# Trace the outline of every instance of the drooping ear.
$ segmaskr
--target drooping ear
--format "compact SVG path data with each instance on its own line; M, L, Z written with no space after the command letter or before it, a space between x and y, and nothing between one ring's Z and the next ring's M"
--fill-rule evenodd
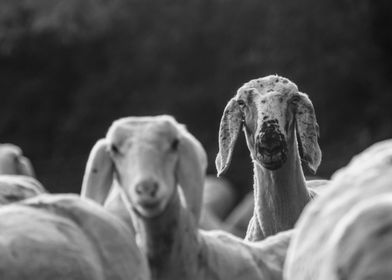
M16 167L17 171L17 174L33 177L36 178L34 170L30 161L28 158L23 156L24 155L19 155L16 159L17 163Z
M23 152L21 148L13 144L0 144L0 171L4 174L24 175L25 176L35 177L35 173L33 168L29 159L23 156Z
M82 184L81 195L82 198L89 198L103 205L107 197L113 183L113 179L114 165L109 152L107 141L106 139L100 139L93 147L91 151L87 162Z
M219 150L215 161L217 172L218 177L227 170L230 164L233 150L237 139L243 124L243 115L237 102L233 97L225 107L220 124L219 133Z
M297 136L300 148L302 152L302 159L307 165L312 172L315 173L321 161L322 154L318 143L319 131L319 127L317 123L314 107L313 107L312 103L306 94L302 93L298 93L300 98L296 102L296 107L295 116L296 122Z
M176 172L177 179L182 191L187 204L190 210L198 223L200 217L203 193L204 184L207 165L207 156L203 147L199 141L183 128L180 134L178 147L179 155L179 159Z

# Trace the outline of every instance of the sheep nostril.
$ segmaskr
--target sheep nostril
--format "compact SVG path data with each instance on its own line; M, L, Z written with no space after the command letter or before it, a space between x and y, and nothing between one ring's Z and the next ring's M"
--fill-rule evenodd
M135 190L138 195L140 195L150 197L152 198L156 196L158 189L158 184L156 181L152 180L144 180L136 185Z

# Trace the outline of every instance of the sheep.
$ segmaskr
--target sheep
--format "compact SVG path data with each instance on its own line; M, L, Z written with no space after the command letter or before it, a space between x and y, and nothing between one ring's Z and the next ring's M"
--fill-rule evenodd
M150 279L150 276L146 259L137 247L135 241L129 238L130 232L122 223L117 223L117 219L95 203L91 201L81 200L79 196L72 194L61 194L55 195L43 194L23 201L0 207L0 271L1 279L13 280L30 279L50 280L55 279L96 280L127 280L131 279L144 280Z
M151 117L129 117L116 120L109 129L105 138L97 141L89 156L82 192L83 197L91 198L102 204L111 187L113 176L117 179L124 200L134 223L136 242L143 253L147 256L152 279L249 279L282 279L282 271L286 253L292 232L284 232L260 242L248 242L223 231L205 231L198 228L198 224L202 202L203 184L207 162L206 154L201 144L181 125L172 116L162 115Z
M272 75L262 78L251 80L238 89L237 94L229 101L224 110L219 129L219 149L216 159L216 165L218 177L226 171L230 164L234 146L242 127L254 167L254 198L255 208L247 230L246 239L251 241L260 240L281 231L291 229L294 225L306 204L317 194L311 189L312 185L326 184L326 180L306 182L301 164L301 158L311 172L316 172L321 160L321 152L318 142L319 130L313 106L307 95L298 91L297 85L287 79L276 75Z
M30 160L23 155L22 151L18 146L11 144L0 144L0 205L4 205L35 196L42 193L46 193L45 189L39 181L35 179L35 173Z
M106 157L102 159L96 158L93 167L91 161L87 161L85 173L83 180L81 192L81 197L89 197L105 207L110 212L118 217L129 226L132 232L134 232L133 223L127 209L121 193L122 191L118 184L117 180L114 176L110 176L103 178L108 181L100 181L103 179L99 176L93 176L94 172L92 168L105 170L109 174L106 170L111 170L112 166L104 160ZM195 215L200 216L200 221L199 226L203 229L224 229L227 227L223 221L223 217L227 212L229 207L233 204L234 197L232 187L226 180L214 178L213 176L208 176L204 185L207 192L201 197L199 193L191 194L199 197L189 197L190 200L195 199L195 204L203 203L203 207ZM106 139L101 139L93 148L92 154L96 154L101 155L109 152L106 147ZM110 191L102 186L111 185ZM224 203L217 203L218 200L224 198ZM88 186L97 186L92 189ZM195 185L200 182L194 182ZM188 179L182 178L183 181Z
M224 228L226 230L241 237L245 237L249 221L253 215L254 209L254 196L253 192L249 192L240 202L229 214L223 222ZM322 192L323 187L327 181L320 179L308 181L308 187L311 186L312 191L317 191L318 193Z
M0 206L12 203L18 201L36 196L47 192L40 182L34 178L28 176L18 175L0 175Z
M284 274L286 280L297 279L307 280L360 279L392 279L392 270L390 264L392 260L391 236L392 222L391 216L392 206L392 140L386 140L373 145L360 154L354 157L348 165L335 173L332 177L324 194L315 200L306 207L296 226L296 232L288 250L287 261Z
M31 163L29 159L23 155L22 151L17 145L11 144L0 144L0 174L6 174L23 175L28 176L35 177L35 173Z

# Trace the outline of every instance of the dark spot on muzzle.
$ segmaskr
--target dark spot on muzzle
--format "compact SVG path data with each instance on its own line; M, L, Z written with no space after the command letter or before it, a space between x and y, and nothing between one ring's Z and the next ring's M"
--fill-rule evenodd
M268 169L273 170L280 168L284 164L287 159L287 144L284 135L280 132L278 123L279 122L275 119L264 121L256 140L256 145L255 149L256 153L256 158L259 162L263 166Z

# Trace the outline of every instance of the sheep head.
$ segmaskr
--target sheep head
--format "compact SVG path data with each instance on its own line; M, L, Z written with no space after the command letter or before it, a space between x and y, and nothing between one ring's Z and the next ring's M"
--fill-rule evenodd
M35 173L31 163L29 159L23 155L22 150L18 146L11 144L5 143L0 145L0 174L19 175L23 175L28 176L35 177Z
M219 150L216 160L216 165L219 175L226 171L230 164L232 152L241 128L244 132L249 150L253 161L269 170L278 170L287 160L288 149L292 148L295 137L297 138L302 159L314 173L321 161L321 152L317 141L319 134L318 126L313 106L307 95L298 91L297 85L285 78L274 75L249 81L239 88L235 97L230 100L225 109L221 121L219 135Z
M154 117L133 117L125 118L115 121L109 130L105 139L97 142L90 155L87 166L82 189L82 195L96 200L102 203L108 193L114 175L122 189L124 194L137 214L145 218L149 218L157 216L164 211L173 195L177 190L177 185L180 185L187 206L198 221L200 214L200 210L207 159L205 152L202 146L183 126L179 124L171 116L158 116Z

